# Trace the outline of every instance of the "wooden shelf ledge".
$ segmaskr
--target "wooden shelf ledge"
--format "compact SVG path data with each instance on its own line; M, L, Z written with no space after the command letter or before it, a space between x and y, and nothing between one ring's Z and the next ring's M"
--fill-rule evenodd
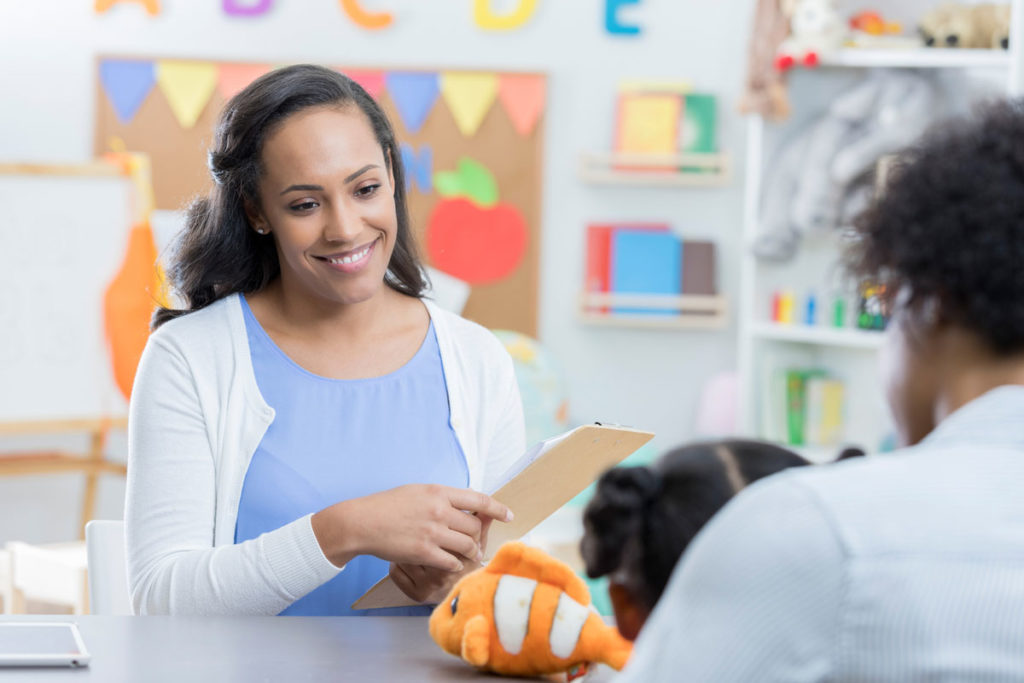
M44 474L73 473L126 475L126 464L105 460L96 460L84 455L64 452L32 451L34 452L8 452L0 453L0 477Z
M0 422L0 436L28 435L66 433L90 433L108 430L126 430L128 422L127 417L96 418L71 418L59 420L35 420Z
M579 302L579 316L582 322L588 324L623 327L661 329L704 329L708 330L723 329L727 324L728 302L723 295L674 295L595 293L582 293ZM601 310L613 308L641 309L627 313Z
M594 184L610 184L648 186L672 186L717 187L729 184L732 179L731 158L725 153L662 155L604 153L583 153L580 163L580 176L584 181Z

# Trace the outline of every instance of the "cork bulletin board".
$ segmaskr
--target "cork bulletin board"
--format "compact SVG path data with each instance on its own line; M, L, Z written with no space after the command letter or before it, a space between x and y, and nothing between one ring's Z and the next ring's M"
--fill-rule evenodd
M547 79L541 74L486 71L377 69L328 65L352 77L380 102L395 128L406 165L411 220L425 263L467 283L471 290L462 315L489 328L514 330L536 338L537 324L544 116ZM98 156L116 145L151 156L156 209L181 210L193 196L208 191L210 183L205 157L219 112L231 95L273 67L265 64L152 58L101 57L96 61L95 98L97 104L94 144Z

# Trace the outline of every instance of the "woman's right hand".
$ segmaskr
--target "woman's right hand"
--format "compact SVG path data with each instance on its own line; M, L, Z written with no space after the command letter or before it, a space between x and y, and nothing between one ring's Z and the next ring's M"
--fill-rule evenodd
M455 572L461 571L464 566L459 557L482 560L481 537L485 522L490 520L511 521L511 512L506 506L477 491L434 485L413 484L399 487L363 497L340 502L313 515L312 522L314 532L326 557L335 565L342 566L357 555L372 555L396 564L415 564Z

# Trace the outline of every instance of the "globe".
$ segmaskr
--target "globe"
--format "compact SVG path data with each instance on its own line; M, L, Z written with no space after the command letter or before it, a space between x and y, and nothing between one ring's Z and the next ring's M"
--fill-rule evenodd
M515 372L523 403L526 437L528 446L568 430L568 397L564 376L556 359L537 340L518 332L503 330L494 330L495 334L505 347L512 358Z

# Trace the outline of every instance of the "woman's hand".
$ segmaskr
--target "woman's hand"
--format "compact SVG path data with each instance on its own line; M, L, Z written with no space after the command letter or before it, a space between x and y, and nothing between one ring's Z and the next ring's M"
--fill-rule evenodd
M464 566L462 571L454 572L413 564L391 564L389 574L395 584L409 597L421 603L438 603L446 596L457 581L482 566L480 562L460 557ZM476 538L482 553L486 552L488 533L492 518L482 517L480 527L480 534Z
M357 555L370 554L400 565L419 565L449 573L464 571L466 563L462 560L482 560L482 539L491 520L510 521L513 516L506 506L479 492L437 485L407 485L360 498L340 502L313 515L313 530L327 558L340 567Z
M417 602L429 604L439 603L449 592L456 582L466 575L482 566L479 562L463 559L463 571L453 572L419 565L391 563L389 574L394 583L409 597Z

